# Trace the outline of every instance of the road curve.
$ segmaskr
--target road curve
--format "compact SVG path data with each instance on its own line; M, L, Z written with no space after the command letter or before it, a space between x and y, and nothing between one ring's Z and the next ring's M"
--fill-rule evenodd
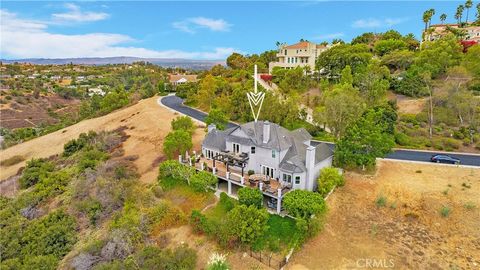
M451 156L460 159L462 165L476 166L480 166L480 154L460 153L434 152L432 151L416 150L396 149L391 153L386 156L386 158L390 159L410 161L425 162L430 162L430 157L435 153L446 153ZM201 111L194 109L183 104L183 99L176 96L171 95L163 97L159 98L159 103L164 106L200 121L204 122L204 120L207 114ZM228 127L234 127L238 125L229 121Z

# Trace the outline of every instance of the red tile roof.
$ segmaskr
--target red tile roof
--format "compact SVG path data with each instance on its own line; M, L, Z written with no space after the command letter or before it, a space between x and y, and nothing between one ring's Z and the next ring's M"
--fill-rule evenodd
M287 49L300 49L307 48L310 42L306 41L304 41L291 45L284 47Z

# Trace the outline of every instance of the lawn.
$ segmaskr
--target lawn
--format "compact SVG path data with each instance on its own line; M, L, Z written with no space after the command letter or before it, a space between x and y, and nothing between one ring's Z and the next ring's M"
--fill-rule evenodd
M268 229L263 237L257 241L254 246L258 248L266 249L275 252L288 253L291 248L299 241L301 234L297 228L295 220L291 218L287 217L282 217L278 215L270 214L268 222Z

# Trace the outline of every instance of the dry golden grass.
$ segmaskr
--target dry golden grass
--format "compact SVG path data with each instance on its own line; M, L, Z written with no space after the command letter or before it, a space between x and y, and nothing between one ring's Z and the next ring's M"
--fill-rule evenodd
M346 173L346 186L335 191L328 200L329 212L324 230L316 237L308 242L293 258L287 269L351 269L362 268L357 263L359 259L392 259L395 265L393 269L448 269L454 267L461 269L474 269L480 265L478 253L480 249L480 195L480 169L389 161L380 161L377 170L374 175L367 176L354 173ZM377 206L375 202L380 195L386 199L385 206ZM443 217L440 212L443 207L447 207L451 210L447 217Z
M148 99L142 100L136 104L101 117L85 120L73 125L52 133L0 151L0 160L6 160L11 158L16 155L20 155L27 161L34 157L38 158L42 157L45 158L57 154L62 153L64 144L70 140L78 137L80 133L92 130L98 131L105 130L113 130L121 126L127 126L126 134L130 136L124 144L125 155L138 155L138 159L134 162L141 176L140 180L146 183L156 181L158 163L160 162L163 156L162 149L163 140L166 135L171 129L170 123L177 115L169 110L157 104L158 97L153 97ZM25 165L25 161L6 167L1 165L0 172L0 179L3 180L11 176L16 174L19 169ZM197 128L194 135L194 149L200 149L200 143L203 138L205 133L203 128Z

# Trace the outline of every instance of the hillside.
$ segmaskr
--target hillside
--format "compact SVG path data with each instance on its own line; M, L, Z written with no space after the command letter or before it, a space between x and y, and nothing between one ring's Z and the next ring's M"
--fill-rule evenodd
M2 181L11 176L16 174L19 169L24 166L26 161L34 157L38 158L43 156L44 158L63 152L63 145L70 140L78 137L80 133L92 130L98 131L103 130L112 130L124 125L128 128L125 132L129 137L124 144L125 155L136 155L139 157L135 162L143 182L149 182L154 180L157 172L156 168L162 157L162 143L165 136L170 130L170 121L177 116L172 112L157 104L158 96L140 101L134 105L97 118L82 121L76 124L52 133L0 151L0 160L6 160L14 156L21 156L23 161L10 166L1 166L0 177ZM198 147L199 143L203 137L204 132L202 128L198 128L194 136L194 145Z

